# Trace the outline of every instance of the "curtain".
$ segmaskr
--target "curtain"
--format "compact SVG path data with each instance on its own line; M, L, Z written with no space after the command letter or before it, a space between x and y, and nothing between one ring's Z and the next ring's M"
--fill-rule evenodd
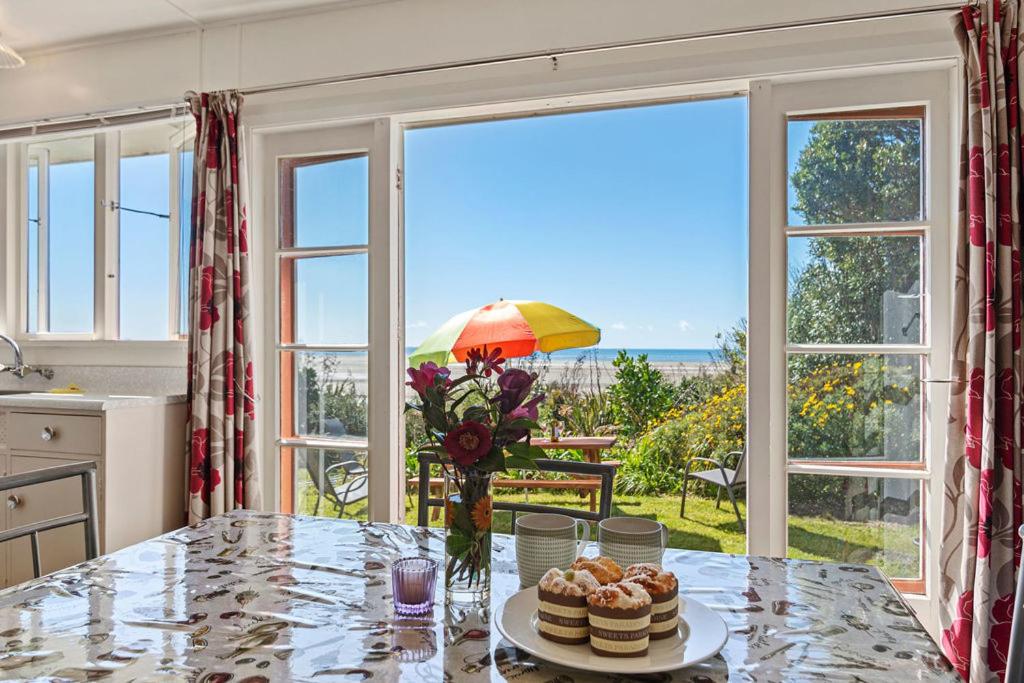
M187 99L196 120L189 283L189 322L188 355L189 437L188 518L191 523L237 508L259 508L261 504L260 466L255 454L254 361L251 312L249 239L246 218L248 194L244 145L240 144L239 115L243 98L236 92L189 94Z
M1020 546L1016 530L1021 523L1021 307L1020 216L1021 152L1018 72L1020 0L997 1L963 9L953 20L964 61L958 230L954 247L956 259L952 341L951 376L959 381L951 385L939 574L943 649L962 676L972 682L1000 680L1005 672Z

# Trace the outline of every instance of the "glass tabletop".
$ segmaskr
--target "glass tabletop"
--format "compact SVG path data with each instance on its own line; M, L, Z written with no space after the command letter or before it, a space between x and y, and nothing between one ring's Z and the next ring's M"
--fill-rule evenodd
M421 617L397 617L392 610L390 562L402 556L443 556L441 530L244 511L236 511L0 592L0 668L5 678L55 677L76 680L105 676L104 680L192 678L201 681L361 680L460 681L608 681L612 676L571 670L531 657L504 640L490 622L490 609L451 609L443 606L443 587L438 584L434 614ZM680 593L722 614L730 636L721 654L708 661L657 680L696 681L764 680L959 681L946 659L887 580L874 567L669 550L663 564L679 578ZM495 535L492 607L519 590L512 537Z

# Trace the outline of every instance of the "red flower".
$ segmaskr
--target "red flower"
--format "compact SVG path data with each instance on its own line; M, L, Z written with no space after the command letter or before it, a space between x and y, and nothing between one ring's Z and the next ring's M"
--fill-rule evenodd
M489 378L493 373L502 374L505 370L500 366L507 360L501 354L501 348L497 347L489 352L485 344L482 349L478 347L469 350L467 354L466 367L466 371L468 375L482 375Z
M973 591L967 591L960 595L957 604L957 608L950 628L942 632L941 637L942 648L947 657L963 678L967 681L970 661L973 615Z
M205 267L202 273L200 307L200 329L205 330L211 328L214 323L218 322L220 318L219 313L213 301L214 293L214 271L213 267Z
M491 450L492 442L490 430L483 424L473 421L465 421L455 429L448 433L444 440L444 446L453 461L462 466L469 466L475 463L485 456Z
M206 459L209 451L209 433L207 428L200 428L194 430L192 437L192 445L191 449L193 466L201 465Z
M1014 605L1014 594L1010 593L995 600L992 607L991 614L992 621L989 627L989 636L987 659L989 669L994 673L1001 675L1005 674Z
M440 367L432 362L425 362L420 365L419 369L409 368L406 370L411 380L405 384L412 388L418 393L421 398L425 396L426 389L431 386L435 386L438 378L442 378L445 389L450 383L450 370L446 367Z
M253 366L252 362L247 362L245 372L245 381L244 386L245 392L244 403L246 416L251 420L255 419L254 389Z

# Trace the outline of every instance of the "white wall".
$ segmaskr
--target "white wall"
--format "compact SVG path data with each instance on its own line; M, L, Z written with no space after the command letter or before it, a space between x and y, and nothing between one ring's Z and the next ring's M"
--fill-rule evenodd
M26 68L0 73L0 90L4 101L0 125L92 112L179 101L184 90L245 87L410 66L638 40L885 11L942 6L937 0L814 0L719 0L699 3L694 0L516 0L393 0L261 20L245 21L56 50L26 53ZM945 17L921 14L912 18L851 24L827 29L804 29L733 39L703 40L675 46L567 59L563 66L616 63L621 74L652 76L647 59L687 59L670 77L721 77L705 71L710 52L729 52L726 61L755 69L751 76L790 70L803 54L826 53L829 63L874 63L953 55L955 50Z

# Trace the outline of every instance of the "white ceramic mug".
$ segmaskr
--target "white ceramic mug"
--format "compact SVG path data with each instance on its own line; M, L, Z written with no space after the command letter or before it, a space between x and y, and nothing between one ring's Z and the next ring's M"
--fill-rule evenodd
M515 524L516 554L521 587L535 586L549 569L555 567L565 570L585 549L589 543L590 526L587 521L574 519L566 515L550 513L533 513L517 516Z
M664 552L668 542L668 529L663 523L640 517L613 517L602 520L598 525L599 549L602 556L610 557L624 569L630 565L638 563L648 563L661 564Z

